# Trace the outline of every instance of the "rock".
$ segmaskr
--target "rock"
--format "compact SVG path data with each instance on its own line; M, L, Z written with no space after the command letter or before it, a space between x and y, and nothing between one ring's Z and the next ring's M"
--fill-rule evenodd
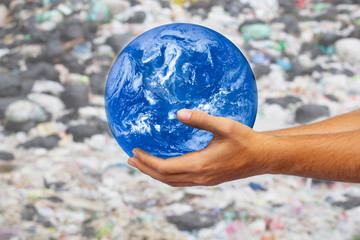
M102 133L102 132L97 126L93 126L84 124L82 125L78 125L69 127L66 132L72 135L75 142L80 142L84 141L84 139L88 138L94 135Z
M360 41L359 39L351 38L344 38L346 39L341 39L336 42L335 45L336 52L339 57L344 61L349 63L350 64L358 64L360 61Z
M107 44L111 46L113 50L116 54L120 53L123 49L132 39L133 38L131 34L127 33L123 34L115 34L107 38L106 43Z
M17 75L10 73L1 73L0 76L0 98L9 97L14 97L20 95L22 89L21 87L21 83L19 79L18 75Z
M303 103L301 102L303 101L299 98L294 96L285 96L287 97L279 98L267 98L265 102L269 104L277 104L281 106L282 108L286 108L291 104Z
M328 117L330 116L330 112L328 107L327 106L311 104L307 104L309 105L304 105L300 107L296 110L295 117L295 121L298 123L303 124L317 119L323 117Z
M40 62L38 63L33 65L28 66L28 70L20 73L21 80L22 79L43 80L41 79L48 80L59 81L59 72L56 71L53 65L45 62Z
M0 160L7 161L15 160L13 159L15 158L14 155L12 153L3 151L0 151Z
M65 90L61 95L62 100L65 104L67 108L74 108L76 109L89 105L88 86L87 86L83 84L78 84L67 87Z
M21 147L26 149L35 148L44 148L48 150L52 149L58 146L58 143L60 139L58 136L52 135L54 136L41 137L37 137L24 143L18 145L18 147Z
M191 231L195 230L199 230L199 229L212 227L217 221L217 219L212 215L205 213L189 212L182 215L180 215L168 216L167 219L169 222L174 224L181 230Z

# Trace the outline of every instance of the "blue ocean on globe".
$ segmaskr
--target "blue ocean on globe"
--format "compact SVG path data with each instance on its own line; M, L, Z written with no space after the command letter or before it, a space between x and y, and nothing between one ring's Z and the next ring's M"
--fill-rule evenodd
M257 109L257 90L254 75L245 57L232 42L217 32L202 26L191 24L180 23L165 25L149 30L136 38L124 48L114 63L109 73L106 85L105 100L105 105L109 126L117 142L129 156L133 156L132 152L133 148L140 148L160 158L168 158L203 149L207 146L213 137L212 133L190 127L178 121L176 115L179 110L184 108L203 111L215 116L220 116L233 119L250 127L254 125Z

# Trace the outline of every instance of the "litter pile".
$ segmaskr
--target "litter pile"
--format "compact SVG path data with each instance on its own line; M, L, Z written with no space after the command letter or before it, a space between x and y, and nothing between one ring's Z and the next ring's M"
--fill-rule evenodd
M172 188L155 181L126 165L127 157L117 145L109 132L105 116L103 95L107 74L115 58L132 38L151 28L171 22L189 22L209 27L225 35L238 46L247 57L256 75L259 92L259 111L255 129L261 131L309 123L360 108L360 0L330 0L326 1L308 0L145 0L0 0L0 239L249 239L284 239L288 240L321 239L337 240L350 239L360 231L360 189L358 185L310 180L288 176L260 176L206 188Z

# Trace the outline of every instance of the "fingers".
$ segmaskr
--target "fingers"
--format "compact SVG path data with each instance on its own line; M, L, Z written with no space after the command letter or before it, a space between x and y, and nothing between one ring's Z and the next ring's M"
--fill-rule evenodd
M165 160L152 155L141 149L137 148L133 150L134 155L144 164L162 174L181 173L191 172L193 170L196 163L196 159L199 158L198 152L194 152L186 154L180 157L170 158Z
M196 179L202 179L202 177L195 174L188 173L184 173L166 174L160 173L143 163L138 159L134 157L130 157L128 161L130 165L131 165L136 168L143 173L147 175L148 175L154 179L162 182L170 186L175 187L182 187L201 186L205 186L206 184Z
M188 182L191 177L189 173L183 173L167 174L161 173L153 169L137 159L133 157L128 160L128 161L132 163L135 167L143 173L148 175L157 180L172 186L190 186L194 185L194 183Z
M233 125L232 120L221 117L217 117L213 116L201 111L185 109L181 109L177 114L178 120L187 125L195 128L204 130L209 131L215 134L216 135L223 136L229 134L231 131L232 123Z

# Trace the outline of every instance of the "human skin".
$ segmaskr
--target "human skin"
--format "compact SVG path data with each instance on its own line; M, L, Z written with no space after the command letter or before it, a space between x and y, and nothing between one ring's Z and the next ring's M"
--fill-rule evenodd
M199 186L210 186L233 180L264 174L280 174L291 175L336 181L353 182L360 182L360 114L359 110L326 120L318 123L281 130L265 132L258 132L234 120L228 118L212 116L200 111L184 109L178 112L177 117L179 121L192 127L212 132L214 137L207 147L203 150L187 153L182 156L165 159L159 158L137 148L133 150L135 156L128 159L129 164L155 179L174 187Z

